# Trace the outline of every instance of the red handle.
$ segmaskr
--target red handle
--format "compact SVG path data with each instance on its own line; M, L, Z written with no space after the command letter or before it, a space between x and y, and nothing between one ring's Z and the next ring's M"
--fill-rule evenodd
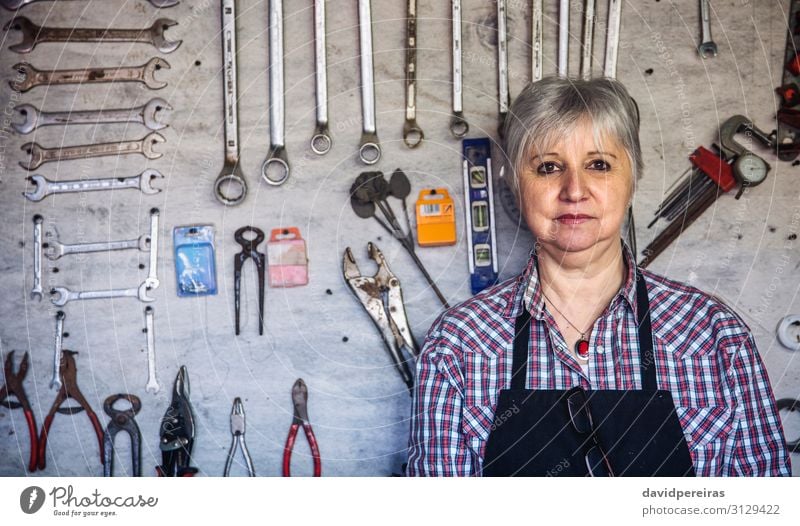
M312 454L314 465L314 477L321 477L321 458L317 442L311 426L310 424L305 424L304 427L305 432Z
M101 465L105 465L105 460L103 442L103 435L104 435L102 427L96 415L92 410L87 408L87 413L90 419L95 431L96 435L98 439L100 456Z
M30 439L30 452L29 471L32 472L36 471L38 463L38 434L35 421L32 412L28 411L24 412L29 431Z
M731 165L727 163L706 148L699 146L690 156L690 160L694 165L714 182L725 192L727 192L736 186L736 181L733 175Z
M55 414L49 414L46 418L43 424L41 435L38 442L38 469L43 471L46 467L46 447L48 434Z
M291 457L299 427L299 424L292 424L290 428L284 448L283 465L283 477L291 477L290 473Z

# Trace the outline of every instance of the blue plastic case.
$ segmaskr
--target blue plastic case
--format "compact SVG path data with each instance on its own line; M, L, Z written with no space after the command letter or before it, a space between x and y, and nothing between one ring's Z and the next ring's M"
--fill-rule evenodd
M179 297L215 295L217 290L213 225L191 225L175 227L173 231L177 293Z

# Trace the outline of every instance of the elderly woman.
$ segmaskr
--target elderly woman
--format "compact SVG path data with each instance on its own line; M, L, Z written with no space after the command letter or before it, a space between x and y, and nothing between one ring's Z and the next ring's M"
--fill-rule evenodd
M621 83L606 78L587 81L547 78L528 86L514 102L505 126L505 150L511 182L536 243L523 274L498 285L445 312L431 328L418 361L408 467L408 475L561 475L640 476L789 475L791 470L773 392L749 328L727 305L697 289L641 269L619 234L642 166L637 107Z

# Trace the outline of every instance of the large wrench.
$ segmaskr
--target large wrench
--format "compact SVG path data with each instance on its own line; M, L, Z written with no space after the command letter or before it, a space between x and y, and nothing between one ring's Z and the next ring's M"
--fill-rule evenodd
M266 159L262 165L262 177L266 183L275 186L283 185L289 177L290 172L285 145L284 70L283 7L283 0L269 0L269 37L270 41L269 58L269 80L270 102L269 114L270 126L270 148Z
M154 90L161 89L167 86L166 82L155 80L155 72L164 69L170 69L169 63L162 58L154 57L142 66L128 67L92 68L68 70L38 70L27 63L17 63L13 67L21 78L9 80L9 84L14 91L25 92L37 86L44 85L87 84L113 82L139 82Z
M316 90L316 129L311 141L311 150L318 155L326 154L332 148L332 139L329 132L328 125L327 75L326 36L326 23L325 6L326 0L314 0L315 38L315 68Z
M121 42L144 43L152 45L162 53L170 53L176 50L180 45L182 41L169 41L164 38L164 31L173 26L178 25L176 21L165 18L159 18L150 27L142 29L83 28L67 27L45 27L36 25L26 17L19 16L11 19L3 26L5 31L13 30L21 32L23 42L10 46L10 50L20 53L29 53L35 48L37 44L49 42L86 42L90 43Z
M150 255L149 260L148 275L145 281L146 287L152 290L159 287L160 283L157 274L158 251L159 229L159 220L160 212L158 208L152 208L150 212L150 224L149 247Z
M373 50L372 41L372 24L370 0L358 0L359 38L362 110L362 135L359 147L359 158L364 164L371 165L377 163L381 156L381 149L377 135L376 118L376 110L374 86Z
M61 380L60 369L63 346L65 315L64 311L58 311L56 315L56 323L54 347L53 374L50 384L50 388L56 390L60 389L62 384Z
M701 26L701 42L698 47L698 52L702 58L711 58L717 56L718 52L716 43L713 41L711 33L710 10L710 0L700 0Z
M122 189L139 189L143 194L150 195L158 193L162 190L151 187L153 179L165 177L159 172L148 168L139 175L123 178L88 179L65 181L51 181L38 174L31 175L27 178L35 187L34 191L22 193L26 198L32 201L39 201L52 194L111 190Z
M564 78L568 76L569 56L569 36L570 4L569 0L560 0L559 5L558 34L558 58L557 62L558 76Z
M28 170L35 170L44 163L83 159L107 156L115 156L131 154L140 154L149 159L158 159L164 154L153 150L153 146L158 143L162 143L167 140L157 132L152 132L140 140L61 147L45 148L34 142L23 144L20 148L30 155L29 161L20 161L19 165Z
M608 17L604 71L604 76L611 78L616 78L616 72L620 34L622 0L609 0Z
M417 48L417 0L408 0L407 9L407 22L406 61L405 65L406 75L406 97L405 120L403 128L403 140L407 147L415 148L421 144L425 135L416 122L416 102Z
M225 205L237 205L244 201L247 194L247 185L239 164L239 157L237 85L235 0L222 0L222 33L223 55L224 125L225 145L225 157L223 167L214 184L214 194L218 201Z
M532 9L532 81L537 81L542 79L543 51L543 4L542 0L533 0Z
M596 0L585 0L582 39L581 72L581 76L582 80L590 80L591 74L593 55L593 44L595 20L595 14Z
M155 353L154 315L154 311L151 305L145 308L145 321L146 325L145 329L147 346L148 374L148 380L145 388L146 392L154 394L161 390L157 380L156 370Z
M142 124L151 130L161 130L169 125L160 122L160 115L173 109L164 99L154 98L144 105L132 108L52 112L43 112L31 104L23 104L15 107L14 111L23 118L22 122L13 122L11 125L16 132L22 134L28 134L40 127L58 125L68 125L134 123Z
M131 249L137 249L141 251L146 251L150 250L150 239L148 235L142 235L134 239L126 240L69 244L64 244L59 241L59 237L58 230L54 228L52 232L49 231L44 234L48 239L45 245L44 255L51 260L56 260L67 255L91 253Z
M15 11L29 4L44 0L0 0L0 5L6 9ZM180 0L148 0L155 8L165 8L174 6L178 4ZM57 0L48 0L52 2Z
M497 46L498 56L498 77L499 99L499 113L498 134L501 138L504 132L503 130L510 103L509 89L508 68L507 31L506 4L506 0L497 0L497 16L498 42Z
M43 296L42 279L42 265L43 243L43 238L42 227L43 219L41 215L36 214L33 218L34 226L33 232L34 238L34 252L33 259L34 269L33 286L30 294L30 298L39 300L40 302Z
M450 131L454 138L462 138L469 132L469 126L463 115L463 85L462 62L462 9L461 0L452 0L452 81L453 85L452 98L452 113L450 123Z
M54 287L51 291L52 296L51 301L56 306L63 306L72 301L77 301L93 299L106 299L128 297L138 298L141 302L151 302L156 299L147 295L149 290L145 282L139 286L127 289L113 289L75 292L65 287Z

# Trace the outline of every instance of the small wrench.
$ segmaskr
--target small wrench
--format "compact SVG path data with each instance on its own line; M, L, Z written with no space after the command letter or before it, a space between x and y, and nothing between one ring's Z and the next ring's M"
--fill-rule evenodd
M159 219L160 213L158 208L152 208L150 212L150 224L149 247L150 252L148 274L145 283L150 290L155 289L159 287L160 283L157 274L158 249L159 229Z
M176 21L165 18L159 18L150 27L142 29L85 28L55 27L45 27L36 25L26 17L19 16L13 18L6 23L3 29L7 31L11 30L20 31L22 35L22 42L11 46L10 50L20 53L29 53L40 43L52 42L83 43L126 42L150 44L162 53L170 53L176 50L180 45L182 41L169 41L164 38L164 31L173 26L178 25Z
M15 11L29 4L41 1L43 0L0 0L0 5L6 9ZM174 6L178 4L180 0L148 0L155 8L166 8ZM49 0L53 2L57 0Z
M238 133L237 80L236 45L236 29L235 0L222 0L222 33L223 55L224 126L225 144L225 160L221 171L214 184L214 193L217 200L224 205L237 205L243 202L247 194L247 185L239 164L240 155Z
M604 76L611 78L616 78L616 73L620 35L622 0L609 0L606 40L605 60L604 67Z
M40 127L56 125L68 125L132 123L139 123L154 131L162 129L169 125L160 122L160 115L164 112L172 111L172 107L162 98L154 98L144 105L132 108L53 112L42 112L34 106L29 104L18 105L13 109L23 118L23 122L13 122L11 125L16 132L22 134L28 134Z
M591 74L593 55L593 44L595 20L595 14L596 0L585 0L582 39L581 72L581 76L582 80L590 80Z
M381 149L377 135L376 118L376 110L374 86L373 52L372 39L372 25L370 0L358 0L360 60L362 110L362 135L359 147L359 158L364 164L371 165L377 163L381 156Z
M50 384L50 389L59 390L62 385L60 373L61 360L63 347L63 341L65 317L65 313L62 311L58 311L56 315L56 324L55 335L53 369L53 375Z
M146 392L154 394L161 390L157 380L156 370L155 353L154 315L154 310L150 305L145 308L145 319L146 327L144 331L146 334L148 367L148 380L145 388Z
M269 36L270 40L269 57L269 80L270 102L269 114L270 128L270 148L266 159L262 165L262 177L266 183L275 186L281 185L288 180L290 172L285 146L285 117L284 94L284 67L283 10L283 0L269 0Z
M45 246L44 255L51 260L56 260L67 255L91 253L110 251L133 249L137 249L144 252L150 250L150 237L147 235L142 235L135 239L114 241L70 244L64 244L59 241L59 237L58 230L54 228L52 232L49 231L45 233L45 237L49 238Z
M138 298L141 302L153 302L155 298L148 296L148 288L144 282L140 286L127 289L114 289L74 292L65 287L54 287L51 291L52 296L51 301L54 305L61 307L72 301L95 299L104 299L128 297Z
M140 154L150 160L159 158L164 154L153 151L153 146L158 143L163 143L167 140L156 132L152 132L140 140L93 144L51 148L45 148L34 142L29 142L20 147L30 155L29 161L21 161L19 165L28 170L33 170L48 162L56 162L108 156L114 156L132 154Z
M407 9L407 23L406 62L405 66L406 74L406 99L405 120L403 128L403 139L406 146L413 149L419 146L424 139L424 134L416 121L416 97L417 53L417 0L408 0Z
M533 0L532 7L532 81L542 80L543 72L542 68L543 64L543 0Z
M315 66L316 88L316 129L311 141L311 150L318 155L325 155L332 147L332 139L329 133L328 122L327 77L326 30L325 0L314 0L315 36Z
M711 33L710 12L710 0L700 0L701 26L701 42L698 47L698 51L702 59L716 57L718 53L718 49L716 43L713 41Z
M498 77L499 99L499 113L498 136L503 137L505 121L508 113L510 101L509 90L508 65L507 32L506 0L497 0L497 19L498 41L497 49L498 53Z
M558 38L558 57L557 62L558 76L564 78L568 76L569 56L569 31L570 9L569 0L559 0ZM612 2L615 0L609 0Z
M26 198L32 201L39 201L52 194L125 189L138 189L144 194L149 195L158 194L162 190L151 187L153 179L164 177L161 173L153 169L147 169L137 176L122 178L87 179L67 181L51 181L38 174L31 175L26 179L35 185L35 191L22 193Z
M450 123L450 131L453 137L458 139L463 137L469 132L469 126L463 115L463 85L462 62L462 5L461 0L452 0L452 82L453 86L452 95L452 113Z
M155 80L155 72L164 69L170 69L169 63L162 58L154 57L142 66L128 67L92 68L69 70L38 70L27 63L18 63L12 66L21 78L9 80L9 84L14 91L25 92L37 86L44 85L88 84L112 82L139 82L154 90L161 89L167 86L166 82Z
M30 294L31 300L35 299L41 301L43 296L42 279L42 264L43 244L42 229L43 217L37 214L33 216L34 227L33 231L34 239L34 249L33 260L34 268L33 287Z

